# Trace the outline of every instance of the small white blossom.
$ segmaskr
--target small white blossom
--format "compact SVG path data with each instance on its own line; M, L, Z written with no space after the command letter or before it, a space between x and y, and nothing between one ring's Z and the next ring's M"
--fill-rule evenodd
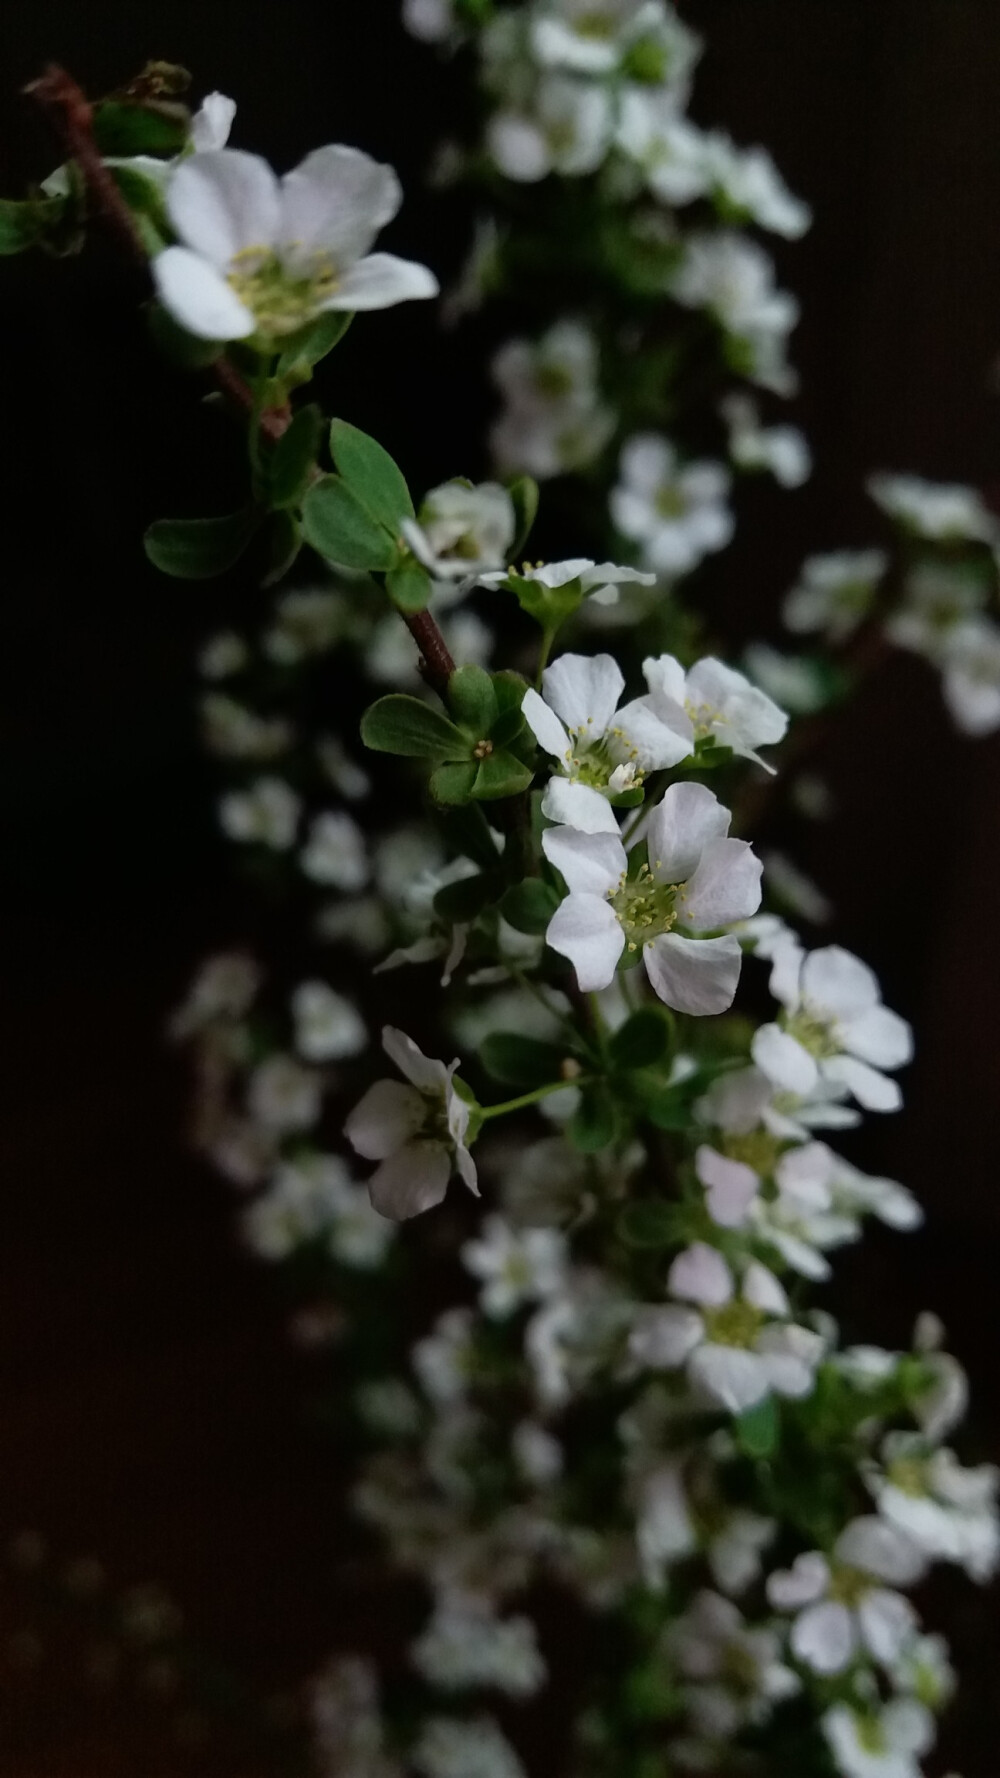
M738 939L731 933L705 937L753 914L759 905L761 868L748 843L727 838L731 815L704 785L682 782L670 786L648 820L648 862L630 879L628 857L620 838L610 833L585 834L568 827L549 828L541 839L545 855L566 880L568 893L548 925L547 942L572 963L584 992L608 987L624 950L640 952L651 984L662 1001L680 1011L701 1016L721 1012L732 1003L739 977L742 954Z
M724 132L712 131L705 139L703 154L708 177L706 182L720 207L730 216L735 212L740 220L746 220L787 239L799 239L807 232L812 220L810 207L792 194L782 178L770 154L761 146L741 150Z
M759 755L759 747L778 743L787 731L788 720L784 711L736 670L710 656L700 660L686 673L677 658L666 653L643 661L644 674L658 713L690 741L710 740L773 771Z
M480 1304L488 1316L503 1318L527 1303L548 1300L562 1285L566 1258L563 1236L556 1230L538 1228L515 1229L503 1217L494 1214L485 1218L480 1235L463 1246L460 1254L468 1271L481 1280Z
M524 1766L495 1722L490 1717L460 1718L437 1717L427 1721L411 1754L412 1763L423 1778L527 1778Z
M247 1092L247 1105L253 1116L268 1130L280 1134L303 1131L317 1123L320 1115L323 1089L322 1077L314 1070L305 1068L292 1056L276 1054L259 1063L250 1076Z
M431 1332L416 1343L412 1355L413 1367L428 1398L438 1407L452 1407L462 1403L473 1374L474 1350L474 1315L470 1308L461 1307L448 1310L439 1316Z
M532 55L542 66L564 68L580 75L602 76L630 66L630 55L639 45L650 66L649 80L655 78L657 87L669 87L681 93L701 51L701 41L678 17L672 6L650 5L648 0L543 0L532 22L530 36Z
M245 1017L255 1000L263 979L261 968L251 956L240 952L221 953L207 960L193 981L184 1002L177 1010L170 1023L170 1035L178 1040L183 1040L217 1021L237 1022Z
M492 376L505 401L505 409L490 431L491 451L500 470L507 474L528 473L540 481L586 465L598 455L614 429L614 416L600 398L598 347L593 333L583 324L569 319L554 324L537 342L514 338L501 348L492 362Z
M420 507L419 522L404 518L401 528L404 539L420 562L438 579L463 579L481 570L503 567L514 540L516 523L512 498L501 484L490 482L474 485L456 478L430 491Z
M1000 1565L1000 1522L996 1506L1000 1472L993 1464L964 1469L949 1449L933 1449L919 1434L893 1433L885 1441L879 1462L865 1465L865 1479L882 1516L930 1558L962 1565L971 1578L981 1583L991 1580Z
M782 487L793 489L803 485L811 473L812 463L808 443L800 429L787 425L764 427L756 403L747 394L733 393L720 404L720 410L729 430L728 446L730 458L737 467L749 472L768 471Z
M402 14L404 27L415 38L428 43L446 43L456 30L456 23L453 0L403 0Z
M766 1722L776 1704L796 1694L801 1687L797 1676L782 1662L780 1638L771 1626L749 1624L732 1600L704 1589L669 1630L669 1643L681 1675L687 1682L685 1700L699 1730L717 1740L729 1740L743 1725Z
M668 205L683 205L705 195L709 187L710 177L706 156L706 137L679 110L672 95L662 90L628 86L623 92L615 136L616 144L642 172L649 191Z
M369 880L369 869L363 834L351 816L343 812L328 811L320 814L312 822L307 842L300 855L300 863L304 874L316 883L350 892L362 889Z
M817 1550L800 1555L789 1570L773 1572L767 1583L768 1598L775 1609L796 1613L790 1635L790 1649L797 1659L821 1675L843 1673L862 1652L882 1665L895 1661L917 1626L915 1609L897 1588L911 1586L921 1579L927 1567L925 1555L912 1541L878 1517L863 1517L852 1521L840 1535L829 1558Z
M303 660L327 653L344 630L346 611L344 596L334 588L296 588L279 598L273 621L262 637L262 650L269 659L283 666L294 665Z
M935 483L916 476L879 473L868 479L868 492L881 510L907 530L920 537L937 542L985 542L996 545L1000 541L1000 524L975 490L966 486Z
M841 947L828 946L807 954L795 940L789 940L776 951L770 984L771 992L786 1008L779 1022L760 1027L753 1038L752 1052L755 1063L781 1090L808 1096L822 1079L847 1089L865 1109L887 1111L899 1109L901 1090L882 1070L899 1068L911 1059L913 1037L908 1023L882 1004L877 979L865 964Z
M471 1191L478 1196L476 1166L465 1143L470 1114L469 1106L454 1089L453 1078L459 1065L457 1059L449 1065L426 1057L407 1034L387 1026L382 1031L383 1047L407 1081L382 1080L371 1087L345 1121L345 1133L358 1154L381 1163L368 1183L374 1208L392 1220L403 1220L430 1208L443 1200L453 1167Z
M731 480L723 465L711 462L680 463L671 441L652 433L638 434L628 440L622 450L619 481L610 496L610 512L616 528L625 537L641 546L645 563L656 571L674 578L690 572L708 555L725 547L733 536L734 518L726 502Z
M258 778L246 791L233 791L222 798L219 805L220 824L225 834L235 841L262 845L276 851L287 851L294 845L301 813L301 800L284 780L274 777Z
M301 983L292 994L291 1004L297 1050L305 1060L313 1062L334 1061L359 1054L367 1045L368 1038L365 1024L353 1003L320 980Z
M492 114L486 130L486 149L503 175L519 183L536 183L553 172L576 176L592 172L604 161L612 139L613 113L610 93L602 86L559 74L542 77L530 103L522 110L500 110Z
M265 717L233 698L220 692L212 692L201 700L202 731L205 744L209 751L226 758L261 762L274 759L288 750L294 739L294 730L288 721L279 717Z
M683 306L710 311L730 338L735 368L762 387L784 395L794 392L795 377L786 360L787 338L798 318L799 308L795 298L775 287L773 261L759 244L734 230L692 235L685 244L683 257L670 285L671 295Z
M763 642L753 642L744 651L744 664L752 681L772 697L783 708L795 714L806 715L816 713L829 702L829 690L821 664L806 656L787 655Z
M465 1594L444 1594L437 1600L432 1617L410 1651L415 1666L430 1683L444 1690L459 1690L475 1686L488 1686L516 1699L534 1695L546 1679L546 1667L538 1649L534 1626L526 1616L498 1619L487 1597Z
M339 145L317 149L280 181L261 157L224 148L194 153L175 167L166 189L166 208L181 245L169 247L153 259L153 274L160 301L189 333L211 340L236 340L256 335L269 342L295 332L327 310L379 309L407 299L435 296L438 283L426 268L387 254L368 252L377 233L396 215L402 196L396 173L357 150Z
M248 1243L261 1257L280 1261L306 1242L323 1241L335 1258L356 1269L370 1269L381 1263L393 1234L391 1225L372 1208L365 1188L353 1181L345 1164L337 1156L317 1154L282 1165L267 1191L260 1195L243 1217L243 1230Z
M808 558L802 565L799 580L787 595L782 608L783 621L790 631L800 634L822 631L832 643L839 643L852 633L871 610L878 584L888 569L888 556L880 549L837 552Z
M316 744L316 757L326 776L337 791L348 801L361 801L371 793L371 780L367 772L352 758L337 736L328 735L319 737Z
M244 639L234 631L222 631L209 638L200 651L198 658L198 669L204 678L215 681L230 677L240 672L248 665L250 657L248 647Z
M835 1704L823 1715L822 1726L841 1778L922 1778L921 1756L932 1747L934 1740L933 1718L926 1708L913 1699L895 1699L883 1707L871 1706L858 1710L847 1704Z
M526 1480L541 1488L559 1478L564 1466L563 1448L556 1437L537 1421L525 1420L516 1426L512 1435L512 1452L519 1469Z
M981 736L995 731L1000 725L1000 626L985 619L973 619L954 627L947 640L942 655L942 690L947 708L959 729L974 736Z

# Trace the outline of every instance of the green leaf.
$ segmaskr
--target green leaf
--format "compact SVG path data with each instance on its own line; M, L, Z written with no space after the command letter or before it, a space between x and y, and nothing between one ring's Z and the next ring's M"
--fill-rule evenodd
M524 696L528 688L528 681L520 674L508 669L492 674L492 681L499 709L502 713L510 711L521 712Z
M467 923L473 920L487 907L497 900L502 890L502 883L496 874L479 873L444 886L434 897L434 911L444 920L450 923Z
M617 1226L620 1237L628 1245L635 1248L656 1250L670 1245L677 1239L677 1214L675 1206L659 1200L645 1200L627 1205L620 1214Z
M616 1068L629 1071L652 1066L661 1061L671 1042L670 1020L658 1010L650 1007L637 1010L612 1035L609 1046L612 1062Z
M487 1036L479 1048L480 1061L491 1077L505 1084L525 1089L548 1084L560 1079L565 1052L553 1044L513 1033L497 1032Z
M473 805L462 808L456 808L442 818L441 825L455 855L465 855L489 874L496 870L500 856L493 834L482 810Z
M431 795L439 802L446 805L467 803L471 800L477 775L477 763L473 760L443 764L432 773L430 780Z
M184 106L152 106L122 99L108 99L94 106L93 123L95 141L102 157L130 157L141 154L168 160L179 154L187 144L189 132L189 114Z
M519 710L507 710L502 712L489 730L489 737L496 748L512 748L520 758L525 750L521 744L528 736L528 747L533 755L535 744L534 738L527 730L527 726Z
M480 762L473 793L475 800L497 800L516 795L528 788L532 781L533 771L523 764L510 752L499 750L490 754Z
M567 1132L572 1143L582 1153L598 1152L608 1146L615 1139L617 1124L615 1104L608 1087L601 1083L583 1090L580 1104L570 1121Z
M388 570L396 563L397 551L394 539L379 525L338 476L324 476L309 489L303 502L302 517L304 539L325 559L342 567L363 570Z
M522 609L546 631L555 631L576 612L582 601L583 595L580 580L575 579L558 588L548 588L537 580L523 579L512 573L507 579Z
M279 358L276 369L277 380L287 382L305 381L314 365L322 360L341 340L354 318L352 312L328 311L287 340Z
M310 404L296 412L289 425L274 445L267 460L267 481L269 504L276 508L296 506L304 495L315 467L323 428L323 415L318 405Z
M217 577L232 567L243 553L260 523L260 514L251 507L223 517L186 520L163 520L152 523L145 535L144 545L147 558L161 571L175 578L197 580Z
M636 1092L637 1083L634 1079L631 1085L632 1094L638 1099L645 1117L658 1128L665 1131L682 1131L688 1129L692 1121L691 1109L689 1099L676 1090L658 1090L648 1094Z
M469 754L469 742L448 718L418 698L404 694L390 694L378 700L365 711L361 723L361 738L369 749L405 756L460 761ZM470 763L470 783L475 774L475 767Z
M539 491L537 483L530 477L524 476L508 484L508 490L514 507L516 526L514 539L509 553L512 558L519 556L533 527L537 513L539 501Z
M25 200L0 199L0 256L14 255L26 250L35 244L45 232L47 227L60 221L69 201L63 195L48 198L42 197Z
M267 566L261 581L262 587L269 587L280 582L290 570L301 548L301 534L295 517L287 511L279 511L271 514L267 523Z
M534 935L544 934L559 904L559 897L555 889L538 878L528 878L523 881L512 885L507 891L500 905L500 911L504 919L517 931Z
M741 1448L748 1456L760 1459L769 1457L777 1447L780 1431L780 1419L778 1407L773 1396L768 1396L738 1416L735 1422L736 1437Z
M343 420L333 419L330 429L330 444L334 461L345 483L369 513L396 536L401 518L414 516L414 507L404 477L393 459L376 440Z
M388 572L386 579L386 589L399 610L412 613L426 609L432 589L431 577L424 568L414 560L408 560Z
M497 700L490 675L481 666L465 665L455 670L448 679L447 700L454 718L474 732L478 740L489 736L498 712Z

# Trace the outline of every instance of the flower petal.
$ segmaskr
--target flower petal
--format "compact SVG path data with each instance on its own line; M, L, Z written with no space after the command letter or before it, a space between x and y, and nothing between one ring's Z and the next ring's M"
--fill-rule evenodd
M255 318L214 266L198 254L184 247L170 247L155 257L152 263L152 273L160 301L174 320L189 333L198 338L223 341L249 337L255 330Z
M599 740L609 727L624 686L624 677L614 658L606 653L593 656L566 654L557 659L543 674L543 688L545 699L571 731L585 740Z
M344 1133L356 1152L370 1160L382 1160L396 1152L414 1136L424 1122L426 1106L419 1093L411 1086L395 1080L381 1080L372 1085L346 1119Z
M733 1280L729 1266L719 1251L703 1242L697 1242L677 1255L669 1270L667 1284L671 1294L683 1300L704 1306L719 1307L729 1302L733 1295Z
M880 999L878 982L872 970L858 958L841 947L833 945L823 947L808 954L802 966L801 985L802 998L812 1005L836 1017L843 1017L858 1013L877 1004Z
M606 797L593 787L559 777L553 777L547 786L542 801L542 813L550 820L567 826L584 834L609 833L618 838L619 830L614 810Z
M854 1519L840 1535L835 1546L835 1556L841 1562L895 1586L910 1587L921 1579L927 1569L927 1557L917 1546L882 1518L872 1514Z
M339 278L336 289L321 307L326 310L334 309L355 312L380 310L404 301L433 298L439 294L438 280L430 270L421 264L386 253L374 253L356 262Z
M412 1038L397 1028L385 1025L382 1031L382 1044L386 1054L404 1076L421 1092L444 1093L449 1077L449 1070L441 1060L426 1057Z
M747 842L736 839L724 838L710 843L703 853L694 874L689 880L679 900L682 922L695 930L712 930L751 917L760 906L762 865Z
M797 1610L816 1601L825 1593L830 1581L830 1569L825 1557L818 1551L800 1553L788 1570L777 1571L771 1574L766 1585L767 1599L776 1609L788 1611Z
M787 1316L790 1312L790 1305L783 1287L773 1273L758 1261L751 1261L744 1274L741 1293L745 1300L764 1313L777 1316Z
M532 687L525 692L521 707L522 714L540 747L553 757L565 763L572 752L569 737L555 712Z
M366 254L377 233L395 216L402 200L402 189L394 170L353 147L328 145L313 151L282 180L277 245L283 264L291 271L311 272L318 256L331 258L336 270L343 272Z
M695 1016L713 1015L725 1011L732 1004L740 974L742 954L738 940L732 934L717 938L692 940L675 933L659 936L644 948L643 959L650 982L659 998L675 1010Z
M195 151L202 152L224 148L228 140L237 109L235 100L215 90L205 97L199 109L191 119L190 139Z
M844 1605L834 1601L825 1600L806 1609L796 1620L792 1628L790 1640L791 1650L798 1659L818 1673L832 1675L843 1671L853 1658L857 1640L853 1617Z
M814 1059L795 1038L772 1022L760 1027L754 1035L751 1046L753 1060L766 1076L780 1089L805 1098L817 1084L820 1072Z
M902 1104L902 1093L897 1083L866 1063L848 1055L837 1055L822 1061L821 1068L823 1078L847 1087L858 1102L867 1110L889 1112L898 1110Z
M626 854L617 833L581 833L572 828L557 827L545 831L542 836L542 848L548 861L562 874L571 893L603 896L617 887L626 868Z
M691 1384L734 1414L738 1414L753 1406L768 1394L769 1384L765 1366L755 1352L707 1342L695 1349L688 1362L688 1377Z
M250 248L272 248L279 222L279 187L275 174L263 158L240 150L219 149L193 155L179 164L168 185L166 202L170 220L181 242L220 268L227 267L240 252Z
M742 1226L746 1221L750 1207L759 1192L760 1180L755 1171L744 1163L729 1159L705 1143L696 1150L695 1167L698 1178L706 1188L708 1210L714 1221L721 1226L731 1228Z
M620 741L636 759L642 770L647 772L671 768L693 752L693 733L690 722L678 707L676 714L684 720L672 722L673 708L665 703L658 707L651 698L638 698L618 710L612 733L616 741Z
M845 1049L862 1060L878 1068L893 1069L905 1065L912 1059L913 1051L912 1029L906 1020L882 1004L868 1008L859 1014L841 1021Z
M915 1608L902 1594L889 1589L874 1588L860 1601L857 1609L862 1641L873 1658L884 1664L894 1662L899 1656L904 1646L912 1637L919 1621Z
M404 1220L421 1213L441 1202L446 1192L451 1170L449 1153L442 1144L431 1141L416 1141L408 1144L383 1162L369 1181L368 1188L373 1207L382 1215L392 1220Z
M613 979L625 942L624 933L611 906L602 896L589 893L571 893L563 901L550 922L546 935L547 943L573 964L581 991L590 992L607 987Z
M684 882L692 876L706 847L712 842L726 836L732 815L706 786L695 782L683 782L670 785L649 821L649 863L657 881L668 883Z
M629 1336L629 1350L637 1362L653 1367L675 1368L682 1364L703 1337L703 1322L696 1310L677 1307L641 1310Z

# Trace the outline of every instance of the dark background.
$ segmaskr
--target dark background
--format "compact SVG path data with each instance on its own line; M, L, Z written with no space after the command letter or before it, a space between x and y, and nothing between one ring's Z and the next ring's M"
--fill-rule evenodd
M193 649L233 607L233 593L163 585L143 561L140 530L155 515L224 509L238 470L223 426L198 408L199 385L168 373L147 351L135 288L110 249L96 243L81 261L7 260L0 269L4 457L0 681L0 1180L0 1544L29 1527L47 1539L50 1557L27 1579L10 1563L0 1586L0 1772L28 1775L251 1770L230 1737L190 1756L174 1736L195 1729L182 1694L156 1702L148 1673L92 1698L93 1609L50 1611L71 1557L99 1556L115 1591L153 1579L178 1601L195 1636L264 1688L289 1685L345 1636L327 1593L334 1508L322 1456L299 1411L303 1361L288 1347L274 1279L240 1253L226 1191L184 1151L185 1077L161 1030L197 958L248 921L212 823L212 783L195 738ZM708 37L695 114L770 147L791 185L815 206L816 226L803 243L777 249L783 279L802 296L800 418L817 450L815 481L794 497L755 493L718 582L736 637L761 630L804 553L875 539L879 527L860 490L866 472L885 466L1000 487L994 364L1000 343L1000 10L992 0L721 0L682 8ZM1000 1450L994 1303L1000 1251L996 1010L1000 1002L1000 738L963 743L949 730L932 677L901 658L860 698L824 762L849 812L807 841L805 860L837 900L836 935L871 959L919 1036L903 1117L878 1125L864 1158L912 1185L928 1208L929 1230L908 1242L874 1236L844 1262L837 1304L852 1335L904 1344L918 1308L936 1306L977 1390L974 1453ZM235 140L285 166L324 140L355 142L400 168L409 198L387 244L448 272L462 254L460 209L421 192L421 175L448 115L450 76L398 29L395 0L288 0L266 3L10 0L0 15L0 192L12 196L55 162L44 128L17 90L54 57L100 94L158 55L190 66L199 92L219 87L239 97ZM476 336L448 340L420 305L360 322L325 385L331 406L386 440L419 486L481 465L468 457L488 409ZM996 1778L995 1601L960 1584L941 1603L968 1679L947 1752L968 1778Z

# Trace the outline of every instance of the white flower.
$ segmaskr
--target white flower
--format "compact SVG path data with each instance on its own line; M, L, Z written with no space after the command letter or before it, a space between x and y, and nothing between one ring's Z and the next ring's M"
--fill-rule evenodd
M403 0L402 14L404 27L415 38L428 43L445 43L457 28L452 0Z
M770 983L771 994L786 1008L778 1023L761 1026L753 1038L752 1053L757 1066L782 1090L809 1096L821 1079L847 1089L866 1110L898 1110L901 1091L881 1070L899 1068L912 1058L912 1035L908 1023L882 1004L877 979L865 964L839 946L827 946L807 954L795 940L788 940L776 952Z
M708 739L773 771L759 755L758 748L781 741L789 723L784 711L742 674L711 656L701 659L686 673L675 657L667 654L644 659L644 674L658 713L691 742Z
M225 148L194 154L177 165L165 195L170 220L182 244L167 248L153 260L153 274L160 300L178 323L195 336L213 340L241 339L256 335L269 342L295 332L325 311L380 309L406 299L435 296L438 283L426 268L387 254L367 252L377 234L397 213L402 195L395 173L357 150L339 145L317 149L281 181L261 157Z
M190 141L196 152L223 149L228 142L236 112L236 101L216 90L205 96L199 109L192 117L190 128Z
M704 1589L669 1630L669 1642L681 1674L689 1682L685 1700L700 1730L721 1741L735 1734L744 1724L765 1722L776 1703L795 1695L801 1685L797 1677L780 1659L780 1638L770 1625L751 1626L731 1599Z
M291 1005L298 1053L307 1061L318 1062L332 1061L359 1054L366 1047L368 1039L365 1024L354 1004L320 980L301 983L292 994Z
M371 1087L345 1121L345 1133L355 1150L366 1159L382 1162L368 1183L374 1208L392 1220L402 1220L432 1207L443 1199L453 1167L473 1193L478 1195L476 1166L465 1144L470 1115L469 1106L454 1089L453 1078L459 1064L457 1059L449 1065L426 1057L406 1034L387 1025L382 1034L383 1048L408 1081L382 1080Z
M833 1705L822 1718L822 1726L841 1778L921 1778L920 1757L934 1745L934 1726L930 1711L912 1699L896 1699L883 1707L871 1706L858 1711L847 1704Z
M240 672L248 665L250 656L248 647L244 639L234 631L221 631L209 638L200 651L198 657L198 669L202 676L213 681L224 679Z
M557 1292L562 1285L566 1260L565 1242L557 1230L538 1228L515 1229L502 1217L496 1214L485 1217L479 1236L462 1246L461 1257L468 1271L483 1282L479 1300L486 1315L503 1318L527 1303L544 1301Z
M474 1354L474 1312L465 1306L448 1310L439 1316L431 1332L416 1343L412 1353L413 1366L426 1395L439 1408L457 1406L462 1402L473 1374Z
M624 688L624 677L611 655L584 656L566 653L543 672L543 697L529 687L522 704L522 713L540 746L557 761L561 775L549 781L541 807L548 820L565 823L585 832L618 832L617 822L607 797L641 783L646 773L676 765L693 750L693 742L681 736L658 717L653 699L640 698L619 709L618 700Z
M647 78L674 85L684 82L702 50L700 40L680 20L672 9L644 0L546 0L532 20L530 38L532 53L541 66L566 68L576 73L597 76L610 74L623 65L629 71L629 54L638 44L645 53L641 59L651 65Z
M753 642L744 651L744 664L753 682L764 690L784 708L795 714L813 714L829 703L829 691L821 665L807 656L787 655L763 642Z
M719 408L729 430L728 448L731 459L739 468L749 471L769 471L781 486L792 489L801 486L811 474L812 462L808 444L800 429L786 425L763 427L758 408L752 398L744 394L734 393L723 400Z
M370 1662L357 1657L337 1657L310 1686L308 1703L310 1726L324 1771L336 1772L339 1778L402 1778L402 1768L384 1752L384 1738L375 1673Z
M318 1121L321 1109L323 1086L322 1077L313 1070L305 1068L293 1057L276 1053L259 1064L250 1075L247 1092L247 1104L251 1113L267 1130L281 1134L306 1130Z
M840 1535L829 1558L816 1550L800 1555L789 1570L773 1572L767 1583L768 1600L777 1609L796 1613L790 1635L790 1649L797 1659L817 1673L830 1676L845 1671L862 1652L882 1665L894 1662L918 1625L914 1607L896 1588L913 1585L922 1578L927 1566L925 1555L910 1539L876 1516L854 1519Z
M415 1768L425 1778L527 1778L525 1768L495 1722L490 1717L460 1718L439 1717L430 1719L425 1723L410 1757Z
M228 837L239 842L260 844L277 851L289 850L294 844L301 812L301 800L284 780L273 777L258 778L246 791L234 791L223 797L219 805L220 826Z
M345 601L339 590L326 588L299 588L284 594L278 602L273 624L262 636L262 648L268 658L282 665L295 664L304 659L327 652L343 631L346 613Z
M644 1366L670 1369L685 1367L689 1383L701 1396L737 1415L773 1393L798 1399L812 1390L814 1370L823 1354L823 1341L818 1335L791 1322L788 1298L775 1276L755 1260L746 1267L739 1288L725 1259L716 1249L699 1242L681 1252L671 1266L667 1286L677 1302L664 1308L647 1308L638 1315L630 1340L631 1355Z
M965 733L980 736L993 732L1000 726L1000 627L985 619L972 619L955 627L944 646L942 664L943 675L942 690L946 705L957 726Z
M255 1000L263 979L261 968L251 956L240 952L222 953L207 960L192 983L184 1002L171 1019L169 1030L174 1039L183 1040L218 1020L236 1022L244 1018Z
M906 1644L899 1657L890 1670L890 1677L895 1688L911 1695L927 1708L938 1713L949 1703L955 1691L956 1676L949 1659L948 1646L943 1637L932 1635L918 1635Z
M705 135L680 113L672 95L660 89L649 90L630 85L623 92L615 136L616 144L641 170L648 186L655 196L670 205L686 204L705 194L709 184Z
M613 117L610 93L603 87L558 74L542 78L530 106L522 110L502 110L493 114L487 127L485 147L503 175L519 183L535 183L554 171L564 175L580 175L594 171L604 159L610 145Z
M366 1190L352 1180L346 1165L337 1156L316 1154L281 1167L267 1191L260 1195L243 1217L243 1231L251 1247L264 1259L281 1260L305 1243L322 1239L334 1256L346 1264L363 1270L379 1265L392 1238L392 1227L372 1209Z
M323 735L316 740L316 757L326 776L337 791L348 801L361 801L369 795L372 787L369 775L351 756L338 737L331 735Z
M809 229L812 219L809 207L790 192L769 153L763 148L740 149L723 132L713 131L705 138L704 157L710 186L721 208L787 239L798 239Z
M533 1695L546 1680L546 1667L537 1646L534 1624L524 1615L503 1620L495 1616L489 1599L479 1595L446 1593L437 1599L431 1620L410 1650L414 1665L430 1683L446 1691L485 1685L518 1699Z
M1000 1473L993 1464L963 1469L950 1449L934 1449L918 1434L893 1433L884 1441L880 1464L866 1464L865 1478L882 1516L930 1558L960 1564L974 1581L988 1582L1000 1566L1000 1523L996 1507Z
M932 556L915 563L905 575L902 604L885 619L885 634L898 646L914 650L935 663L942 661L952 634L967 620L978 620L988 597L988 588L975 564L967 558L955 563Z
M305 875L315 882L350 892L363 888L369 880L369 869L363 834L353 819L346 813L329 811L318 815L311 824L308 840L300 855L300 864Z
M598 455L614 428L614 417L600 397L598 347L593 333L583 324L569 319L557 323L536 342L515 338L502 347L492 362L492 376L505 401L505 410L490 431L490 447L499 469L506 474L527 473L541 480L587 465Z
M670 285L671 294L682 306L708 310L731 339L735 367L752 381L781 395L794 391L795 377L786 360L787 339L798 318L798 305L794 297L775 288L773 262L759 244L734 230L692 235L685 244L683 257Z
M630 879L628 857L619 837L608 833L587 834L565 827L548 829L541 840L547 859L561 872L569 892L548 925L547 943L572 962L583 992L609 986L623 952L640 953L651 983L661 1000L680 1011L701 1016L725 1011L732 1002L738 981L742 954L738 939L730 933L702 938L751 915L759 905L761 868L748 843L727 838L731 815L706 787L692 782L671 785L648 821L648 862Z
M984 504L978 493L968 486L935 483L916 476L879 473L870 478L867 485L870 496L888 516L916 535L933 541L964 542L981 541L995 545L1000 539L1000 523Z
M523 1420L515 1427L511 1439L511 1449L519 1470L525 1479L536 1486L543 1487L559 1478L564 1468L564 1453L558 1439L546 1428L535 1420Z
M279 717L264 717L231 697L219 692L211 692L201 700L202 729L204 742L208 750L223 757L261 762L274 759L288 750L294 739L294 731L290 723Z
M680 466L675 449L667 439L654 434L637 434L625 443L621 454L620 480L610 495L610 512L616 528L623 536L641 545L645 562L657 572L674 577L689 573L708 554L721 549L731 540L735 522L726 501L730 483L728 472L719 464L703 461Z
M439 579L463 579L479 570L502 567L515 538L516 521L511 496L501 484L490 482L475 486L456 478L432 490L422 503L418 522L404 518L401 527L403 537L417 558Z
M782 609L783 621L788 629L799 635L821 630L831 642L839 643L854 631L871 609L878 584L888 568L888 556L880 549L842 551L809 558L803 563L798 581L785 598Z

